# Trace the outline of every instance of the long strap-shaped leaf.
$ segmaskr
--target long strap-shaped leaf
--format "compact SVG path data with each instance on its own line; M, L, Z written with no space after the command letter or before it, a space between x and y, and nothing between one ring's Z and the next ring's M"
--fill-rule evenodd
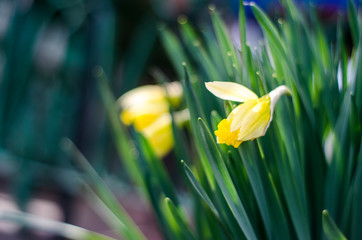
M198 131L197 120L198 117L205 117L203 112L199 101L193 88L188 71L186 64L184 64L184 77L183 86L187 105L190 112L190 120L192 129L195 139L197 146L201 146L201 139L200 135ZM212 189L215 189L214 184L215 186L215 180L209 163L207 162L205 153L203 149L197 149L202 165L208 181Z
M289 85L295 84L298 90L298 94L300 95L304 107L311 122L314 128L316 124L316 120L313 111L311 102L302 84L299 80L296 71L295 67L288 54L285 44L282 40L276 28L267 15L258 7L254 4L251 4L251 9L261 28L272 53L274 63L277 67L281 63L285 63L280 66L279 72L283 72L285 80L291 84ZM293 87L293 95L296 95Z
M181 210L182 209L177 208L172 201L172 200L166 197L164 200L164 203L167 208L168 208L169 214L169 218L173 218L171 219L177 224L179 229L180 229L180 234L182 238L182 239L189 240L195 240L195 238L190 230L190 229L187 223L187 219L186 218Z
M141 240L145 238L140 230L127 213L125 209L120 205L115 196L114 196L106 185L84 156L69 139L68 139L63 142L63 146L64 150L71 154L75 160L86 173L89 181L89 185L94 191L100 199L112 212L116 216L118 220L119 226L119 231L124 239L135 240Z
M121 158L129 176L134 182L136 184L141 187L144 187L142 176L141 172L136 160L134 152L130 150L134 148L131 143L130 138L124 126L121 122L116 109L114 96L111 91L105 74L103 68L97 67L95 70L95 78L97 79L101 98L107 113L109 123L112 128L112 133L118 153Z
M194 29L193 29L191 25L186 22L185 23L181 23L181 33L183 38L186 43L186 47L188 47L192 56L193 56L194 60L198 62L202 65L205 70L205 72L210 80L213 81L219 81L221 78L215 62L211 61L212 59L209 54L205 49L200 43L201 41L197 36Z
M276 237L279 239L290 239L290 234L286 219L282 208L277 195L273 188L273 183L271 177L272 176L268 177L269 172L266 168L266 164L262 164L262 159L258 157L255 153L255 147L253 142L245 142L243 146L238 149L248 175L255 196L257 201L268 236L268 238L272 239Z
M340 230L339 230L334 221L329 215L327 210L324 210L322 213L323 226L324 232L328 240L347 240L347 239Z
M221 19L215 10L214 6L210 7L210 13L214 29L218 42L219 46L225 65L229 77L234 78L236 77L235 74L237 75L240 74L239 70L241 69L239 60L234 47L229 37L228 38L229 35L226 27L224 22ZM234 72L237 71L237 73Z
M237 191L233 183L224 161L222 157L212 136L210 131L203 120L199 117L198 125L205 151L209 161L217 183L219 186L228 204L240 227L243 231L245 235L248 239L257 239L256 235L245 210L243 204L238 196Z
M69 239L80 240L112 240L113 238L91 231L71 224L64 223L30 214L22 212L16 212L0 211L0 220L3 221L12 222L32 229L59 235L60 236L65 237Z
M192 185L196 191L200 196L206 203L210 208L214 214L218 217L219 217L219 214L216 208L211 200L202 186L196 178L189 167L188 166L184 161L182 161L183 167L184 165L185 172Z
M355 4L353 0L349 0L348 3L348 18L351 31L352 38L355 46L357 46L359 42L359 30L358 25L357 10Z
M362 235L361 221L362 215L362 204L361 206L362 200L362 141L360 145L359 152L358 165L357 165L354 179L352 187L353 197L352 209L355 211L352 213L351 234L351 238L352 240L356 239L356 240L360 238Z

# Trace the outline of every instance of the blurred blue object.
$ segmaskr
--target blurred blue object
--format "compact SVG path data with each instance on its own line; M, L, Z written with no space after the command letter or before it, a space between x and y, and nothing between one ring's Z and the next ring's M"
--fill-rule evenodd
M348 1L344 0L293 0L296 2L305 5L312 4L318 7L331 9L334 10L346 10L348 5ZM254 2L260 7L264 10L267 11L275 7L280 5L280 2L277 0L255 0L253 1L243 1L246 2ZM237 0L229 0L230 6L232 10L232 12L236 15L238 14L239 2L241 1ZM251 17L251 13L250 9L246 8L246 13L248 17ZM354 1L356 5L358 4L358 0L354 0Z

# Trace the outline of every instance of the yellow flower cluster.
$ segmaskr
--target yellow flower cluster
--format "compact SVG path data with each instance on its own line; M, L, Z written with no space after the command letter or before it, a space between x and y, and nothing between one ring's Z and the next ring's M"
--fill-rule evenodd
M158 85L147 85L136 88L126 93L119 98L117 102L121 109L121 113L120 116L123 123L127 125L133 124L136 130L144 135L157 156L162 157L168 154L174 145L174 140L172 132L172 119L169 113L170 104L173 107L178 107L182 101L183 93L182 88L179 82L174 82L168 83L163 87ZM175 113L175 119L177 124L181 125L189 119L189 115L187 110L183 110Z

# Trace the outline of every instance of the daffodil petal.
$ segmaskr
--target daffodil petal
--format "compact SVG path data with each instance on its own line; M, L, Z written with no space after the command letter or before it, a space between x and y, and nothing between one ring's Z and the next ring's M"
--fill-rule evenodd
M169 113L165 113L158 117L152 124L145 128L141 131L144 136L145 136L156 155L161 158L171 151L174 145L174 140L172 132L172 121L171 117Z
M269 94L271 102L271 112L273 113L275 106L281 95L285 94L292 95L292 94L289 88L284 85L280 86L271 91Z
M209 82L205 83L207 89L217 97L223 99L223 100L227 100L239 102L244 102L251 99L258 99L258 97L254 92L247 88L242 85L232 82L227 82L216 81L212 82Z
M231 131L235 131L238 130L238 141L244 141L251 140L265 135L266 130L268 127L271 120L270 98L268 95L256 100L250 100L243 104L241 104L239 111L235 113L234 118L231 125Z
M237 113L242 105L241 103L240 106L239 104L236 108L235 107L229 115L228 116L227 118L230 122L231 120L232 119L233 119L235 114Z
M121 113L121 119L123 123L127 125L134 124L136 128L138 131L146 127L153 122L156 118L162 114L167 113L169 109L167 102L161 102L157 104L151 103L147 103L147 102L142 105L135 105L123 110Z
M228 119L233 119L230 127L231 132L233 132L239 129L244 125L246 121L250 121L252 120L250 115L253 115L252 109L258 104L258 100L251 99L253 100L246 101L245 103L241 104L235 109L233 109L237 111L233 111L229 116L231 117L228 117ZM230 116L232 114L234 115L232 116Z
M117 102L122 109L126 109L136 105L141 105L145 103L151 103L149 102L155 103L167 101L165 99L165 95L163 90L161 86L155 85L145 85L140 87L139 87L127 92L127 93L123 94L117 101Z
M178 82L165 83L165 88L158 85L145 85L131 90L124 94L117 100L117 104L123 109L127 109L134 106L141 105L145 103L152 103L156 104L163 103L167 103L167 98L168 96L172 106L178 106L181 101L183 93L181 84ZM166 89L167 95L165 92Z
M248 122L250 123L246 128L242 129L239 131L238 140L244 141L251 140L258 138L265 135L267 128L268 128L271 121L271 116L270 111L267 111L257 116L254 122Z

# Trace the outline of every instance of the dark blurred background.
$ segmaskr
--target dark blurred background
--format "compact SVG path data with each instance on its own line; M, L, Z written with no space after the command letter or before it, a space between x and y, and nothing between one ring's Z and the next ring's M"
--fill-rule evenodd
M0 0L0 210L20 210L71 223L108 234L107 227L98 223L99 219L91 212L82 195L77 172L72 163L60 147L61 140L66 137L71 139L102 176L111 177L121 188L119 195L124 196L124 192L131 191L127 187L127 181L120 162L116 154L92 70L99 65L103 67L115 97L141 84L154 82L149 72L155 66L167 74L171 80L176 80L174 72L158 39L159 27L162 23L177 30L177 17L182 14L187 16L193 22L206 25L209 21L207 4L214 3L228 24L232 32L237 31L237 15L239 2L235 0L224 1L188 0ZM157 230L152 227L153 217L147 207L135 208L133 194L129 194L121 200L149 239L160 239ZM339 11L346 9L346 1L311 1L318 7L320 16L326 26L335 24ZM0 239L49 239L55 237L28 232L0 222ZM276 1L261 1L254 1L275 18L282 15L281 8ZM261 36L251 18L249 45L257 45ZM308 12L307 1L297 1L305 7L301 7ZM252 17L250 11L247 16Z

